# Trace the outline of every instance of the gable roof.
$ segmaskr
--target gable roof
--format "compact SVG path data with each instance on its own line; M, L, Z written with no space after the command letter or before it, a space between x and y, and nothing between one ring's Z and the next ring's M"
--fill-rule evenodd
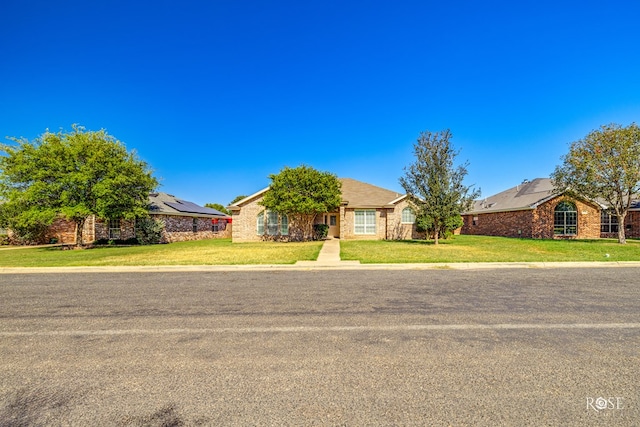
M471 210L466 214L495 212L532 209L556 196L552 180L548 178L537 178L531 181L526 181L514 187L489 197L480 200L476 200Z
M379 208L396 204L407 196L405 195L370 184L350 178L338 178L341 183L342 203L351 208ZM263 195L270 188L267 187L229 206L230 210L235 211L239 210L243 205Z
M396 203L403 195L393 191L389 190L353 179L349 178L340 178L342 185L342 203L351 208L369 208L384 207Z
M149 194L149 210L151 214L159 214L174 215L196 217L209 217L207 218L222 217L226 218L229 216L215 209L200 206L192 202L176 198L175 196L170 194L160 192Z

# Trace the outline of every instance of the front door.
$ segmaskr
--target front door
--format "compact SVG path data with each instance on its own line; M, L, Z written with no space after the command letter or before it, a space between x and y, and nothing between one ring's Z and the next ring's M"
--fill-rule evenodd
M337 213L332 213L328 214L328 223L329 227L328 236L339 238L340 236L340 229L339 214Z

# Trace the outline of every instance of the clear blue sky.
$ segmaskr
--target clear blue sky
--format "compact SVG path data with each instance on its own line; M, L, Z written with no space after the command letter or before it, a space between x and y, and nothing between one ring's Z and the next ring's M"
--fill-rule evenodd
M470 162L467 184L476 184L485 197L529 179L549 176L571 143L603 124L640 122L640 1L575 1L336 1L157 0L153 1L47 1L4 1L0 7L0 136L35 138L46 130L70 129L73 122L92 130L104 128L151 165L162 184L160 190L197 203L216 202L226 204L238 194L250 194L269 185L268 175L288 166L304 164L401 192L398 179L412 159L412 145L421 131L451 129L460 160Z

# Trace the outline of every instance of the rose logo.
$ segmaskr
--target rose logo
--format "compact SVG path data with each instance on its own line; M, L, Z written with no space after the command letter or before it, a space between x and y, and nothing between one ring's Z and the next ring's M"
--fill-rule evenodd
M595 402L595 407L599 410L606 409L607 407L607 400L601 397L599 398L597 398Z

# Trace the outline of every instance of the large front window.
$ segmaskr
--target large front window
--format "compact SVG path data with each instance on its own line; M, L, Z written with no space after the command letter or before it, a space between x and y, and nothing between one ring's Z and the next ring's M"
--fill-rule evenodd
M376 210L355 210L355 234L376 234Z
M286 215L278 215L278 213L270 211L266 211L266 223L265 220L265 211L264 211L257 215L257 235L264 235L266 234L271 236L280 235L288 235L288 219Z
M601 233L618 233L618 218L615 214L610 211L602 210L601 213Z
M577 212L576 207L572 202L563 201L556 206L554 213L554 235L577 235Z

